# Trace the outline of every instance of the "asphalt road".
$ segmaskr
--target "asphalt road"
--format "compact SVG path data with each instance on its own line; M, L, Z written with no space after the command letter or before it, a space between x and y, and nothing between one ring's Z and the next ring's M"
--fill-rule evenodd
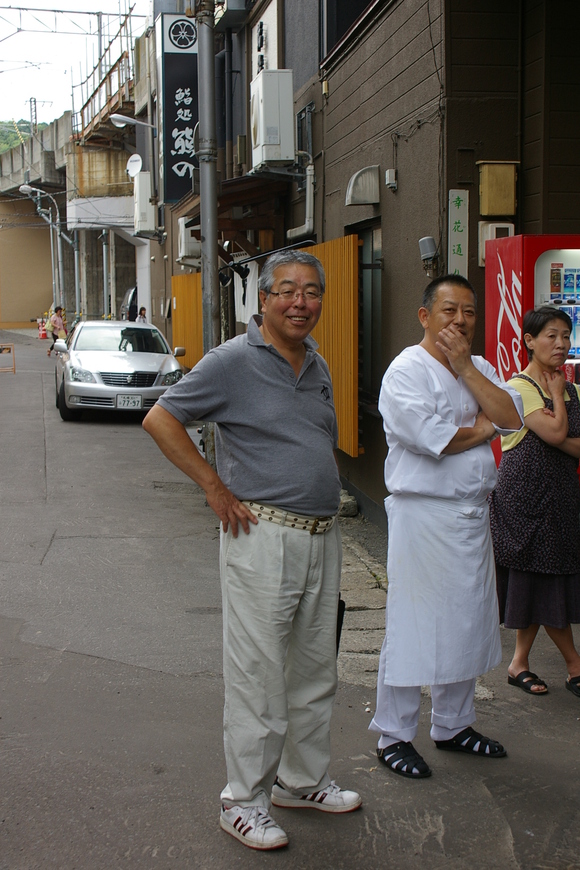
M218 828L219 793L226 779L222 751L221 612L217 560L218 528L200 492L163 458L135 417L85 413L79 423L62 423L54 404L53 362L46 357L46 344L26 335L0 332L0 341L15 342L16 373L0 373L0 525L0 870L77 870L211 868L362 868L476 870L480 868L558 870L580 867L579 735L580 701L564 689L564 668L554 647L542 636L538 642L533 668L550 683L550 695L537 699L507 685L504 665L480 681L477 726L507 746L506 760L482 760L436 750L428 737L429 705L425 697L417 746L434 769L430 779L413 783L378 767L367 726L374 707L372 677L380 635L381 581L373 582L382 539L356 521L343 522L347 546L344 586L348 606L340 662L342 679L333 715L333 778L363 795L363 809L340 818L307 811L278 810L275 815L290 836L290 848L263 855L244 848ZM505 660L514 638L503 631ZM364 550L371 534L373 554Z

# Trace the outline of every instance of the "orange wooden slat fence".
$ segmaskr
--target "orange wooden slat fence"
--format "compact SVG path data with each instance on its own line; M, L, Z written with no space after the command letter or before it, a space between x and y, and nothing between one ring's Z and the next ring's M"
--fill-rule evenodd
M186 347L186 356L179 359L185 367L193 368L203 355L202 293L201 288L201 273L192 273L172 277L172 311L173 345Z
M305 249L319 258L326 271L326 290L321 318L312 335L319 344L319 351L328 364L332 378L339 433L339 449L353 457L359 456L358 421L358 261L359 254L358 235L349 235ZM183 359L184 364L191 369L203 356L202 304L201 297L201 273L194 273L172 277L172 301L173 345L186 347L186 355Z
M326 289L321 318L312 335L319 345L319 351L328 364L332 378L334 398L339 430L339 449L356 458L359 454L358 387L358 362L359 358L358 337L358 278L359 248L357 235L350 235L304 249L319 258L324 267L326 275Z

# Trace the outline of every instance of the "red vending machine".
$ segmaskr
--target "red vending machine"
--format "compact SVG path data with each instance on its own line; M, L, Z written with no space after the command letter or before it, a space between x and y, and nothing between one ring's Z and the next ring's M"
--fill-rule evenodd
M564 309L570 316L573 326L570 356L565 368L568 380L580 382L580 235L520 235L486 241L485 253L485 357L495 367L502 381L508 380L527 365L522 329L523 314L528 310L543 304L554 304ZM497 439L493 444L494 452L499 461L499 445Z

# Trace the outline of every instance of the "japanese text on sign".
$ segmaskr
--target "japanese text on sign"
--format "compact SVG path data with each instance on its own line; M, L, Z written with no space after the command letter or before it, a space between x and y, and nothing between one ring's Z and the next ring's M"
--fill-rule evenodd
M468 226L469 204L469 191L465 190L449 189L448 210L448 273L458 274L468 278Z
M184 177L188 172L190 179L193 174L194 164L192 160L195 155L194 136L194 128L187 123L193 121L193 114L189 107L192 103L191 88L180 88L175 91L174 104L176 108L174 124L185 124L185 126L175 126L172 130L173 147L171 151L171 156L184 156L190 160L185 159L172 162L171 167L174 173L180 177Z

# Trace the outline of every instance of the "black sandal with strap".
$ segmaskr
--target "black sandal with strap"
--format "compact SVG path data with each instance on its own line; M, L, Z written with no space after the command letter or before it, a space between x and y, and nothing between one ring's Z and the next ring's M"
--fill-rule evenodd
M528 670L523 670L515 678L508 674L508 684L519 687L529 694L536 695L541 695L548 694L548 689L547 684L534 673ZM534 686L540 687L540 691L533 691Z
M380 761L395 773L408 778L423 778L431 776L431 770L423 759L410 742L401 741L384 748L377 749L377 755Z
M566 680L566 688L579 698L580 696L580 676L575 676L577 677L572 677Z
M480 757L491 758L505 757L507 753L503 746L498 742L484 736L473 729L469 727L464 729L449 740L436 740L435 744L438 749L463 752Z

